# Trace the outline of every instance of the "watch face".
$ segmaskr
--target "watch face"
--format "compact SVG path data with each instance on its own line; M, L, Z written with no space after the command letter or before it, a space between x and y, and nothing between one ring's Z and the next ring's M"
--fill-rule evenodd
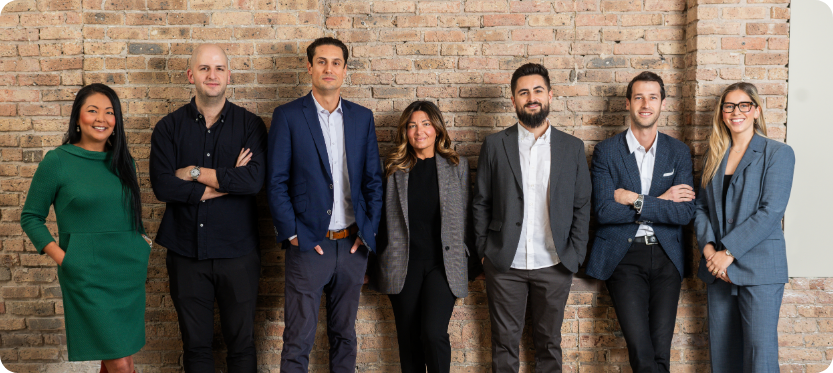
M199 177L200 173L200 170L197 168L195 168L190 171L190 173L191 177L195 177L193 178Z
M634 202L634 207L639 208L642 206L643 202L640 200L638 200Z

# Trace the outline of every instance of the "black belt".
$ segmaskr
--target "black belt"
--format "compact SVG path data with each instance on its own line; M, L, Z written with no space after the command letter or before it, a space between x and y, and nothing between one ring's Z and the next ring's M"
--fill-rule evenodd
M647 245L655 245L660 243L655 235L648 235L646 236L636 237L633 242L640 243Z

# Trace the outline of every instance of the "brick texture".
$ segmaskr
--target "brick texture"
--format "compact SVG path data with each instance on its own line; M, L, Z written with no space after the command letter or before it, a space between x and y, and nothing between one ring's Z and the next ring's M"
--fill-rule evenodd
M269 121L273 108L308 92L304 49L314 38L330 34L347 42L352 54L344 96L375 111L382 151L389 147L399 113L411 100L435 100L444 112L457 151L474 165L484 137L515 123L508 86L511 72L526 61L540 62L549 68L555 93L550 119L558 129L582 138L591 156L594 144L626 128L625 85L636 74L645 69L659 73L666 81L668 106L659 123L660 130L690 145L699 172L715 98L725 86L740 79L758 84L766 102L765 113L771 137L785 141L790 1L702 0L414 0L406 1L298 0L17 0L6 6L0 18L0 306L0 360L14 372L94 371L95 364L67 364L60 292L54 262L38 255L19 227L19 217L30 179L44 153L60 144L74 93L84 84L100 82L113 86L123 99L131 151L138 160L146 230L154 236L165 207L152 194L147 173L150 135L155 122L187 101L192 91L184 72L194 44L216 42L228 51L234 72L227 97ZM563 337L565 372L629 372L626 347L603 283L580 276L575 279L565 315ZM828 366L833 338L833 279L798 279L787 284L779 325L782 372L817 372ZM147 345L135 356L140 372L180 372L181 344L175 314L168 291L163 247L155 247L151 255L147 291ZM277 372L283 343L283 252L274 244L269 216L264 207L260 225L263 258L256 331L260 372ZM691 255L681 297L672 354L673 372L703 372L709 370L705 286L691 274L699 257L690 238ZM489 322L483 281L474 281L468 298L457 301L450 327L453 371L477 373L490 371ZM359 336L358 372L398 371L397 342L388 297L364 290L356 328ZM310 371L327 371L325 325L320 322ZM526 330L522 341L521 372L532 372L534 365L530 335ZM218 329L215 341L220 369L225 355Z

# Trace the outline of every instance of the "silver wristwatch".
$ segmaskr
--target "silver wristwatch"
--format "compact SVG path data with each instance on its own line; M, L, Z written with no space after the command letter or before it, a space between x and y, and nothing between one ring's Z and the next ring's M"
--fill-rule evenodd
M640 194L633 204L634 209L637 211L637 214L641 214L641 211L643 207L644 199L644 195Z
M199 166L195 166L189 173L193 181L197 181L197 180L201 174Z

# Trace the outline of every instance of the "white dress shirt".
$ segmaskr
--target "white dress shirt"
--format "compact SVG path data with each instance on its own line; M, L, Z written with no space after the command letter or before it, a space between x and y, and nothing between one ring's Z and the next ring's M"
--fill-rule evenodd
M549 217L550 207L550 196L549 191L550 183L551 149L550 145L552 128L547 121L547 131L536 140L533 134L518 123L518 140L523 188L524 214L518 247L510 268L529 270L550 267L560 263L552 236Z
M329 163L332 174L333 185L332 185L334 201L328 230L342 230L355 223L355 214L352 206L351 187L349 182L344 133L344 118L340 98L337 108L331 113L320 105L312 94L323 134L328 156Z
M651 186L658 142L658 130L652 146L647 151L638 141L629 127L626 136L627 143L630 153L635 155L637 165L640 173L641 187L639 194L645 195L649 194ZM640 237L654 234L652 227L649 225L641 224L635 236Z

